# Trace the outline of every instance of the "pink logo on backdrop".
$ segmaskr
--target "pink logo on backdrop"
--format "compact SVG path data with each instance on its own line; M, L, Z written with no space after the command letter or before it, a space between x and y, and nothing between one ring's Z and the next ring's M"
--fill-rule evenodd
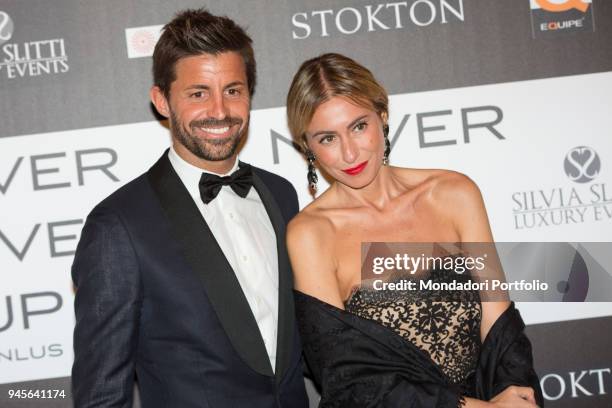
M135 51L142 53L152 52L156 43L155 38L150 32L143 30L137 32L132 36L131 40L131 44Z
M156 44L161 34L161 30L164 26L159 25L155 26L151 26L128 28L125 30L128 58L135 58L148 57L152 56Z

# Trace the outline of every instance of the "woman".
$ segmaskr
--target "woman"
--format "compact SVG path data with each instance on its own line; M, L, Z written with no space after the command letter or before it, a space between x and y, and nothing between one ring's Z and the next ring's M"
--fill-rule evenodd
M316 188L315 164L332 179L331 186L292 220L287 229L288 249L295 276L296 306L306 360L322 394L321 406L356 407L499 407L528 408L543 403L537 377L532 368L530 344L522 332L524 324L510 302L479 302L478 298L432 302L424 296L414 299L377 299L359 290L361 266L361 242L492 242L492 235L479 189L470 179L459 173L441 170L420 170L388 166L388 96L369 71L351 59L337 54L326 54L303 63L293 80L287 99L288 124L295 141L303 147L309 164L308 177L311 188ZM448 325L436 331L431 327L421 327L406 316L426 315L434 307L442 310Z

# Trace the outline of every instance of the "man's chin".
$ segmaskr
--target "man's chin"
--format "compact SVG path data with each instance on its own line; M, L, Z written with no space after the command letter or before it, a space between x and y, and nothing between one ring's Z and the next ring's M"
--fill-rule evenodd
M239 143L239 140L236 140L235 136L230 136L223 138L204 138L200 139L200 148L204 149L211 150L216 148L231 149L232 145Z
M235 145L232 140L231 142L225 145L221 145L216 143L210 144L206 146L200 146L200 151L196 152L191 151L202 159L213 161L222 161L227 160L231 158L235 155L237 149L238 143L237 141Z
M231 154L228 155L226 154L222 155L210 155L201 157L199 157L208 161L214 162L218 162L228 160L230 159L235 155Z

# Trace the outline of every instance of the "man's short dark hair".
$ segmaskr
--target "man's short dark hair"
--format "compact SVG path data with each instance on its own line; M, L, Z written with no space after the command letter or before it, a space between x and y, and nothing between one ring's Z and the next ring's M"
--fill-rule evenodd
M227 17L223 16L215 16L202 8L200 9L189 9L179 12L174 19L164 26L163 32L155 47L153 55L153 74L154 84L159 87L165 96L169 96L171 83L176 79L175 65L182 58L206 54L217 55L221 53L233 51L239 53L244 62L250 96L254 95L256 80L256 65L252 45L252 41L243 28Z

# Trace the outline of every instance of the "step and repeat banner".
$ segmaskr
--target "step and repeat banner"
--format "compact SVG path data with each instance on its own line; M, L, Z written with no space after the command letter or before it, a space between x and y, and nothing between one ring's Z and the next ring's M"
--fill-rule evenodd
M165 1L149 0L2 0L0 7L0 405L4 407L71 407L69 379L72 361L73 289L69 270L85 217L96 203L150 167L170 143L167 124L159 120L147 97L151 82L151 54L161 28L181 8L206 6L216 14L227 14L246 28L254 40L259 75L248 139L240 158L288 178L298 190L301 207L313 200L307 191L306 163L290 142L284 106L290 80L302 61L325 52L342 52L369 67L390 93L391 164L400 166L453 169L469 175L481 188L497 242L568 242L580 251L580 242L612 242L612 1L601 0L410 0L389 2L370 0ZM612 303L599 302L567 303L519 303L534 345L536 365L548 407L612 407ZM11 389L58 390L53 399L11 399ZM583 253L587 267L611 274L603 263L610 250Z

